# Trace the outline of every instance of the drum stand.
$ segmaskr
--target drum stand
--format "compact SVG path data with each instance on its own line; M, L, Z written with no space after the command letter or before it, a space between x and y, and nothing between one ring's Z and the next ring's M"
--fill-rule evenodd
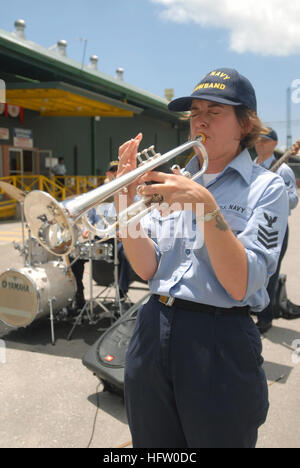
M99 320L108 317L112 319L114 318L113 313L98 299L101 293L94 297L93 292L93 279L92 246L91 234L89 232L89 261L88 259L89 267L89 298L86 302L84 306L81 310L79 314L76 318L72 328L67 336L67 340L70 340L72 334L76 326L80 323L83 316L86 313L88 319L90 324L95 324ZM121 310L120 295L118 283L118 270L119 264L118 259L117 244L117 240L115 237L114 248L114 286L116 290L116 295L115 300L118 304L120 310ZM103 312L98 315L97 320L95 318L94 309L94 305L99 306L103 309Z
M53 297L48 300L50 311L50 318L51 336L51 340L53 346L55 343L54 323L53 306L53 302L56 300L55 297Z
M99 299L105 292L107 290L114 288L116 294L112 297L106 296L103 298L111 301L114 309L118 311L120 317L123 313L122 300L121 302L119 283L119 270L118 247L118 243L116 235L113 239L114 239L114 268L113 272L114 276L114 280L113 283L108 286L102 291L100 292L96 298L97 299Z

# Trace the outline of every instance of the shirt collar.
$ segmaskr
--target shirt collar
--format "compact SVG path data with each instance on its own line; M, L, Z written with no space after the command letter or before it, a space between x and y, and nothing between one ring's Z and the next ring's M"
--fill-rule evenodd
M261 163L260 165L264 168L266 169L270 169L271 165L272 167L273 161L274 163L276 159L274 155L274 154L272 155Z
M234 170L238 172L249 186L251 180L253 167L253 162L249 153L247 149L245 149L231 161L220 174L217 178L218 180L227 170ZM189 162L186 167L186 170L190 172L192 175L199 171L199 160L196 154Z

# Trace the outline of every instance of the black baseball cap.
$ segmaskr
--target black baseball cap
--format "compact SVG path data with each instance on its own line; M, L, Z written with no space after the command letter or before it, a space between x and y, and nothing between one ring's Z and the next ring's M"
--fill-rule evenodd
M260 135L261 138L277 141L278 141L278 137L276 132L275 131L275 130L270 127L264 127L261 132Z
M169 110L174 111L186 111L190 110L191 104L194 99L213 101L214 102L235 106L243 105L252 110L257 111L257 104L255 91L249 80L234 69L228 68L219 68L208 73L195 88L190 96L175 99L168 104Z
M116 172L118 168L119 161L111 161L107 167L106 172Z

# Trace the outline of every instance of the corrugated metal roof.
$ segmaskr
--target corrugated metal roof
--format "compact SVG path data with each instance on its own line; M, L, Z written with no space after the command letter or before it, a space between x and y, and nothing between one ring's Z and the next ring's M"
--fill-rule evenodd
M83 88L93 90L96 92L102 90L113 97L118 99L130 101L134 104L141 105L147 108L153 109L168 115L173 120L178 119L178 114L171 113L168 109L166 99L136 87L102 72L84 67L78 62L68 57L62 56L57 53L29 40L17 37L14 33L10 33L0 29L0 48L1 52L5 51L8 54L19 54L26 57L32 65L33 61L37 67L42 66L45 72L45 65L52 74L54 70L57 73L63 72L73 79L73 85L75 80L77 84ZM65 78L58 81L66 81Z

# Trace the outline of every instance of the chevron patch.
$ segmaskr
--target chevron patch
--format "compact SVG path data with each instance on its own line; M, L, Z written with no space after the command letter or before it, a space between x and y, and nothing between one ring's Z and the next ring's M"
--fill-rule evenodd
M258 235L257 239L265 248L269 249L277 247L278 243L278 239L279 231L271 231L259 224Z

